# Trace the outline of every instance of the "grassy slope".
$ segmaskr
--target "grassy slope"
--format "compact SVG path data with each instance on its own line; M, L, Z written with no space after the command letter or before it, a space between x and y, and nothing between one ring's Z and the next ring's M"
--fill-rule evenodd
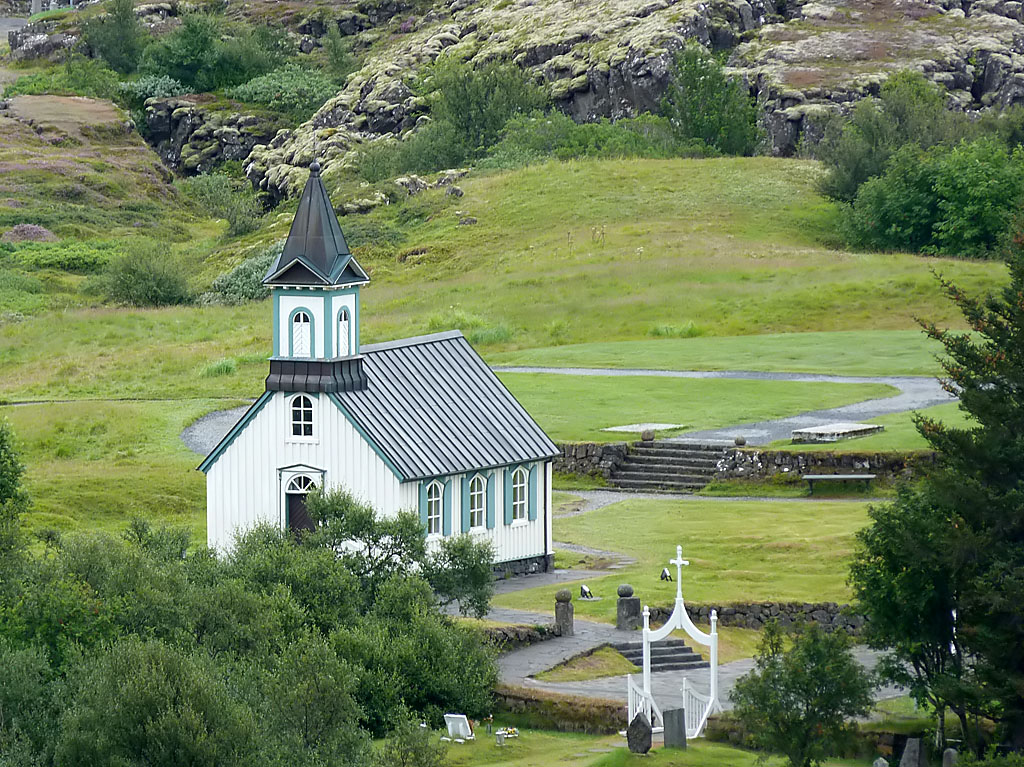
M853 331L785 333L726 337L708 337L653 339L568 345L495 353L491 358L495 364L514 366L534 366L671 370L742 370L776 372L801 372L856 376L901 375L934 375L939 372L935 357L942 347L919 331L905 330L861 330Z
M813 409L826 408L871 398L891 396L897 392L891 387L874 384L831 384L729 380L708 380L503 373L500 377L555 441L589 441L612 442L635 438L636 434L600 431L606 427L652 422L682 424L686 429L666 432L670 433L786 416Z
M846 583L847 562L852 551L853 533L867 522L866 504L855 502L807 502L795 501L747 502L647 499L622 501L583 515L553 520L555 540L618 551L637 558L637 563L602 578L586 580L599 602L575 602L577 617L614 622L616 587L628 581L647 605L670 605L676 593L674 584L659 581L660 570L674 555L675 545L680 544L691 565L684 570L684 597L693 602L718 603L765 600L848 601L849 593ZM536 588L496 597L495 604L550 613L557 586Z

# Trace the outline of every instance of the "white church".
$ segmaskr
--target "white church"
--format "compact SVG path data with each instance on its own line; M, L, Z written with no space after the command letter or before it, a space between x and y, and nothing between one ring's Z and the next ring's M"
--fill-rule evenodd
M457 330L361 347L359 289L370 281L349 250L314 161L284 249L263 280L272 292L273 351L265 391L198 467L206 474L208 544L222 550L230 547L235 532L268 522L296 531L313 527L304 499L314 487L344 488L388 515L405 509L418 511L429 544L463 532L492 541L497 567L516 573L546 570L552 568L552 460L558 449Z

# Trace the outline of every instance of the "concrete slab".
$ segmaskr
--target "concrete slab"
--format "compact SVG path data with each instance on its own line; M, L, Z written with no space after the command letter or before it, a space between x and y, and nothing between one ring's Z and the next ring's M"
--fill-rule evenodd
M684 428L686 424L654 423L639 423L602 428L601 431L612 432L640 433L647 430L662 431L667 430Z
M862 437L884 431L884 426L877 424L873 424L846 422L837 422L818 426L802 428L792 432L792 441L798 443L830 443Z

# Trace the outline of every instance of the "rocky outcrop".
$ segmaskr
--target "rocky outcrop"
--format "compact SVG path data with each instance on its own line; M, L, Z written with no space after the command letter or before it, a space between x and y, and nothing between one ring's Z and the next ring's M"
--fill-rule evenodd
M246 159L256 145L270 139L276 131L278 125L261 120L257 116L232 113L208 112L193 100L179 98L151 98L145 102L145 117L149 140L165 163L172 168L186 174L195 174L209 171L226 161Z
M77 41L78 37L55 31L56 25L52 22L36 22L8 32L8 40L12 61L24 61L42 59L57 61L63 60Z

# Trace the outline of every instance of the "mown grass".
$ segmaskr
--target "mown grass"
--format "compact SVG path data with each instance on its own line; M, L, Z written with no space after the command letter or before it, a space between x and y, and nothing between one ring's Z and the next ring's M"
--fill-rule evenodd
M936 375L939 371L936 358L942 347L917 330L859 330L851 331L787 333L740 336L598 342L494 353L490 358L494 365L527 366L710 371L730 370L808 373L856 376Z
M480 727L476 740L449 747L447 761L453 767L536 767L540 765L559 765L563 767L692 767L754 767L758 764L780 767L786 762L777 756L761 762L757 753L699 739L690 742L686 750L655 748L646 755L631 754L625 746L625 739L617 735L597 736L520 728L520 737L507 741L503 747L496 746L493 736L488 736ZM851 767L871 764L869 760L828 759L822 763L827 767Z
M206 400L168 402L86 402L0 407L0 416L11 422L26 468L25 483L33 504L25 519L28 530L100 530L119 534L133 517L143 517L155 523L189 527L197 543L205 544L205 483L203 475L195 469L200 459L179 440L179 431L206 412L236 403Z
M659 500L638 499L622 501L582 515L554 519L555 540L621 552L636 558L638 562L603 577L586 579L587 584L600 601L574 601L577 617L614 623L616 588L622 583L630 583L646 605L670 606L675 596L675 584L658 580L661 570L675 554L677 543L691 564L683 570L683 597L692 602L721 604L754 601L849 601L850 595L846 580L854 532L867 523L867 504L853 501L765 501ZM498 596L494 604L547 613L551 611L557 586L536 588Z
M550 682L572 682L635 673L640 669L613 648L605 646L600 648L589 654L575 657L553 668L535 675L538 680Z
M878 384L832 384L765 381L653 378L626 376L578 376L555 374L502 373L498 376L555 441L619 442L638 437L637 433L600 431L608 427L654 422L681 424L683 428L658 433L663 436L751 421L782 417L814 409L827 408L895 394L895 388Z

